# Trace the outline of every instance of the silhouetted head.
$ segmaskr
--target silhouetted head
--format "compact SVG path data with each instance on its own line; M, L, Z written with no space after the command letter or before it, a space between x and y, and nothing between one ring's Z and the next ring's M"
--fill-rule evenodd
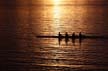
M79 32L79 36L80 35L83 33Z
M72 33L75 34L75 32Z
M66 34L68 34L67 31Z

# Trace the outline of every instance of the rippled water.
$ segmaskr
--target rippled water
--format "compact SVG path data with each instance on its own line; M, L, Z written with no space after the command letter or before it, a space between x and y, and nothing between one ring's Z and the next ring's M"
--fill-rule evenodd
M108 43L107 45L108 40L106 39L84 39L81 44L80 42L79 44L79 40L75 40L74 44L71 39L70 39L68 43L66 44L64 38L62 41L60 45L59 46L58 39L52 39L54 38L49 39L45 38L46 39L36 38L36 35L57 35L59 31L60 32L64 35L66 31L67 32L72 35L72 32L76 32L77 35L79 33L77 32L82 32L89 35L89 34L96 35L102 35L107 36L108 34L108 19L107 21L108 17L107 11L108 13L108 7L105 5L80 5L66 4L60 5L54 4L56 5L49 4L37 5L27 6L23 5L14 7L9 7L5 12L7 13L1 13L8 15L7 18L3 18L8 20L8 22L14 27L13 29L9 28L9 29L6 27L11 34L11 42L8 42L10 40L6 40L8 41L7 45L4 44L3 46L6 46L6 49L1 50L1 54L2 52L4 56L5 54L5 58L8 58L8 62L1 63L4 65L3 70L10 71L60 71L81 71L85 70L89 71L102 70L100 71L107 70L108 70ZM10 37L6 36L4 36L8 38ZM5 69L6 65L8 67ZM6 28L5 27L1 27L4 28ZM1 60L4 61L6 60Z

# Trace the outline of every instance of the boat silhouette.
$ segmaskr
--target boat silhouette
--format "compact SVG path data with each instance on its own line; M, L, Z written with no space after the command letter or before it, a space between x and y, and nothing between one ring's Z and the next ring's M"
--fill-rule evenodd
M67 31L65 35L63 35L59 33L58 36L45 36L39 35L35 37L40 38L58 38L58 39L60 38L71 39L69 38L74 39L106 39L108 37L102 36L90 35L82 34L80 31L79 35L71 34L73 35L69 35L68 36Z
M71 39L73 44L75 44L75 40L78 39L80 44L81 44L84 39L108 39L108 37L102 36L90 35L82 34L80 31L80 33L76 35L74 31L72 34L73 35L69 35L66 31L65 35L63 35L59 32L57 36L44 36L40 35L35 37L40 38L57 38L59 43L60 44L63 38L64 40L65 38L65 43L68 44L69 39Z

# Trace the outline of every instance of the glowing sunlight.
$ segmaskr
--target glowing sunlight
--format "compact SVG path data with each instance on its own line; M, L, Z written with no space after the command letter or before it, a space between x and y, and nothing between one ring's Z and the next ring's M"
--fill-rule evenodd
M59 5L61 1L62 0L53 0L54 4L55 5Z

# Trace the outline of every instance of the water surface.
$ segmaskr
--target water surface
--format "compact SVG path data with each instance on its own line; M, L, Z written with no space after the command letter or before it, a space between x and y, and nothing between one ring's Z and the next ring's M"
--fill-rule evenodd
M104 1L99 0L98 2L92 1L89 3L84 0L80 2L67 0L59 1L52 2L48 0L44 1L33 1L30 5L28 1L26 4L26 2L18 4L15 7L11 6L8 8L6 14L8 15L7 19L10 24L13 24L14 28L12 29L9 28L8 31L13 32L12 30L14 29L16 33L11 33L13 37L10 38L15 39L9 44L5 47L8 48L0 53L4 53L5 56L8 57L8 63L4 63L9 66L7 67L9 68L5 70L13 71L11 70L18 71L77 71L77 70L81 71L85 70L92 71L98 70L102 71L104 70L108 70L108 43L107 45L108 40L106 39L86 39L81 42L83 43L79 43L79 40L75 40L74 44L70 38L69 41L66 45L64 38L62 41L60 45L59 46L58 39L52 39L54 38L49 39L45 38L46 39L36 38L36 35L57 35L59 31L60 32L64 35L67 31L71 36L72 32L76 32L77 35L79 32L83 32L84 34L101 35L107 36L108 34L108 19L107 21L108 17L107 11L108 13L108 7L105 3ZM15 46L11 47L12 44L13 46L14 41L16 42ZM5 54L4 51L8 51ZM15 4L10 4L13 5Z

